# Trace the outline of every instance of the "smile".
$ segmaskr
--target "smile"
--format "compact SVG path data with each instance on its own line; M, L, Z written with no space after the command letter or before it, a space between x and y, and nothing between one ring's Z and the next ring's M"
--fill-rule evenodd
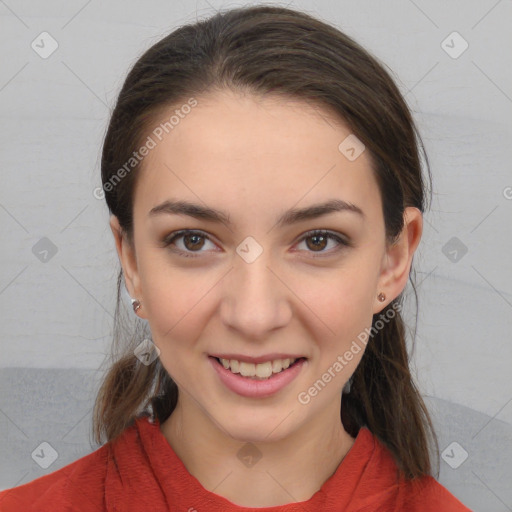
M209 355L208 359L220 381L230 391L242 396L250 398L264 398L275 394L289 385L302 371L308 364L308 360L304 357L277 358L273 357L269 360L261 360L257 362L240 361L239 359L223 358Z
M295 363L299 358L295 358L277 359L260 363L249 363L232 359L217 358L222 365L233 373L242 375L244 377L249 377L259 379L268 379L271 375L279 373L285 370Z

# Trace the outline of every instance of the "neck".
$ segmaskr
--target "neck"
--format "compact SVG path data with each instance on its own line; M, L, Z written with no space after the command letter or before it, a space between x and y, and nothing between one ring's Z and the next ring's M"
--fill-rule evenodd
M306 501L311 498L334 473L355 441L344 429L340 419L339 401L309 423L301 425L300 429L281 439L248 443L232 438L201 412L179 401L176 408L168 419L161 424L161 431L190 474L194 476L205 489L223 497L239 506L248 507L266 507L283 505L288 503ZM239 455L241 447L245 450Z

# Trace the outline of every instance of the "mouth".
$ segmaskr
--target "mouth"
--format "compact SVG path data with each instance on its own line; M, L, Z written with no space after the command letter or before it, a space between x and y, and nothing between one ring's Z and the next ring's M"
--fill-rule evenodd
M247 398L258 399L266 398L276 394L291 384L308 367L308 359L304 357L288 357L280 358L285 354L277 354L253 359L249 362L246 357L244 361L240 361L241 356L237 356L237 359L209 355L208 359L220 382L230 391Z
M306 357L277 358L257 363L244 361L237 359L232 359L210 356L214 359L227 370L236 375L254 380L268 380L290 369L304 361Z

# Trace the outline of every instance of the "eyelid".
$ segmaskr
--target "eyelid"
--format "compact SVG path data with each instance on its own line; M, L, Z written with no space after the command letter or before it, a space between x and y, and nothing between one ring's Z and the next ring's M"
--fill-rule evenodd
M330 240L335 240L339 246L328 251L306 251L314 257L322 257L337 253L344 248L354 247L354 245L350 239L342 234L324 229L312 229L302 234L298 240L293 244L295 245L313 236L325 236ZM200 230L192 229L184 229L174 232L173 232L162 239L162 245L164 248L170 246L175 240L188 235L196 234L207 240L213 242L212 236ZM201 253L207 251L183 251L180 249L176 249L172 251L187 257L198 257Z

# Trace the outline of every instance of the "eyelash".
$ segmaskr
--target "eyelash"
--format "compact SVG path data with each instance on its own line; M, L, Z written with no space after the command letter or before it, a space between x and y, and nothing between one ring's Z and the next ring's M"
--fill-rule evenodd
M331 240L335 240L339 245L339 247L333 250L327 251L318 251L318 255L313 251L308 251L315 257L322 257L326 254L329 255L333 252L337 252L345 247L353 247L352 242L344 239L334 233L324 230L313 230L304 234L304 236L300 239L298 243L315 236L324 236ZM168 247L173 244L174 241L187 235L198 235L207 240L212 241L208 235L200 231L194 230L182 230L177 232L172 233L164 238L162 241L164 247ZM173 249L173 251L185 257L197 257L202 251L189 251L187 252L180 250ZM197 256L194 252L198 253Z

